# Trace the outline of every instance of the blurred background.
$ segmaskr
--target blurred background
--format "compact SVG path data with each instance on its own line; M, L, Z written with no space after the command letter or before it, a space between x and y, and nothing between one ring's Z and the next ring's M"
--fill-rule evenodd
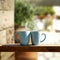
M16 0L15 7L15 27L20 28L24 27L25 29L29 30L33 30L44 31L42 30L47 31L52 31L59 32L60 30L59 26L60 27L59 25L60 23L60 6L53 6L55 5L48 6L50 5L46 6L47 5L43 6L45 5L40 5L39 2L41 3L41 1L39 0L22 0L24 1L20 0Z
M38 60L60 60L60 57L59 59L60 55L60 52L39 52L38 55Z
M46 2L46 1L42 0L43 1L39 0L22 0L24 1L20 0L16 0L15 5L15 31L22 31L20 30L25 31L29 31L27 30L32 31L38 31L46 33L47 38L46 39L43 43L40 44L51 44L49 45L54 44L52 45L57 44L59 44L60 46L60 6L58 5L54 5L54 3L51 5L50 3L52 3L52 1L49 1L51 2L47 1L48 3L47 6L45 3L45 6L43 2L47 3ZM53 1L55 2L57 1Z

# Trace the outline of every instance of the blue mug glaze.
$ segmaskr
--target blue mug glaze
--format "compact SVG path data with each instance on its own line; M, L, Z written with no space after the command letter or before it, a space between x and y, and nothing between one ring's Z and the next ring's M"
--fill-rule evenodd
M15 33L16 36L16 34L19 35L18 39L14 39L17 40L18 40L20 44L24 46L29 45L30 35L30 31L20 31Z
M42 42L45 41L46 37L46 34L44 33L41 34L40 32L36 31L32 31L31 34L32 45L38 45ZM40 39L43 34L44 36L43 40Z

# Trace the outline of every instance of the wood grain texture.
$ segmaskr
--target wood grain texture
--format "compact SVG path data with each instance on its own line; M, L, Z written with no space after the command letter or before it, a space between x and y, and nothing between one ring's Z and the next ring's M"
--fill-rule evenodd
M31 46L33 45L29 46L25 46L15 45L2 45L4 46L0 46L0 51L3 52L60 52L60 46Z

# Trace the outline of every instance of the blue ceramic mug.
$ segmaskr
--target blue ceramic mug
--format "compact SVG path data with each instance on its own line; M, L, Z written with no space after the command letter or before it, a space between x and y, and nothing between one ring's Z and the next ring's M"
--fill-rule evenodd
M15 33L15 37L16 39L14 40L18 40L21 45L25 46L29 44L30 36L30 31L20 31Z
M42 33L37 31L32 31L31 34L32 45L38 45L42 42L45 41L46 37L46 34L44 33L40 34ZM43 34L44 36L43 40L40 39Z

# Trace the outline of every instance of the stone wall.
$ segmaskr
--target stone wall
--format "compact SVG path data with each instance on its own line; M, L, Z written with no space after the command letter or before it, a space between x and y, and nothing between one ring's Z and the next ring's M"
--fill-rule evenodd
M0 45L7 44L15 43L14 42L14 0L0 0ZM13 52L0 52L0 60L15 60L15 53Z
M14 3L13 5L14 0L0 0L0 10L13 10L14 8Z
M14 37L13 39L14 33L14 0L0 0L0 44L15 43L14 42Z

